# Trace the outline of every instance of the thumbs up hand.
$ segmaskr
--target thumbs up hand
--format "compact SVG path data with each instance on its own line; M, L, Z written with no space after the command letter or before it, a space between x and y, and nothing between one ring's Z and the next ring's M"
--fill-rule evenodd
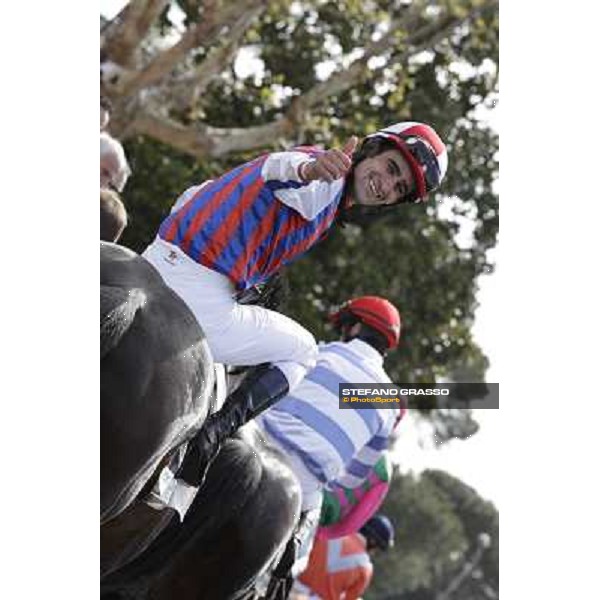
M357 147L358 139L356 136L351 136L344 145L342 149L335 148L327 151L320 155L314 160L301 165L299 174L301 179L306 182L320 180L331 182L344 177L348 172L352 164L351 157Z

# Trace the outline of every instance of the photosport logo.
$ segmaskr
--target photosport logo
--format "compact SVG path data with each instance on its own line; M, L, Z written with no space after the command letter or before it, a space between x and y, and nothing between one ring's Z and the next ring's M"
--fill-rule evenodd
M499 383L480 383L453 382L451 383L419 384L398 383L384 384L360 383L339 383L339 407L343 409L370 408L398 408L402 406L409 408L431 409L438 408L454 408L471 409L488 408L495 409L499 408Z

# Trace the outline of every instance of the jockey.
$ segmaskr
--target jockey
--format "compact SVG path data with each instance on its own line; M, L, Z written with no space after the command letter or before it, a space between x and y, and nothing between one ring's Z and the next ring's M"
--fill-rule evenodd
M395 306L385 299L374 296L364 296L346 302L338 311L331 314L330 319L341 334L342 341L320 345L316 365L294 391L258 417L257 422L269 442L284 452L300 483L302 491L302 511L314 510L321 507L323 489L329 481L354 489L362 485L387 448L390 436L403 412L398 407L370 408L360 407L339 409L339 384L358 382L389 384L391 380L383 368L384 358L387 352L397 347L400 336L400 316Z
M231 365L259 366L225 402L221 411L208 418L195 442L201 463L199 479L225 439L246 422L294 389L314 365L317 357L317 345L312 335L292 319L262 307L238 304L235 293L262 282L305 253L324 236L335 223L351 219L358 212L378 212L392 205L420 202L441 183L447 168L447 153L443 142L429 125L403 121L366 137L355 153L357 141L354 136L340 149L297 148L292 151L267 154L233 169L218 178L186 190L159 228L158 235L142 255L161 273L164 280L187 304L204 330L215 361Z
M288 543L288 549L284 555L289 573L285 575L283 565L278 565L277 576L291 584L292 579L305 569L317 530L325 490L328 484L333 484L332 489L341 486L358 499L360 506L351 508L342 527L357 525L349 531L354 534L376 510L387 490L387 486L379 486L371 476L388 446L390 436L405 411L404 407L390 407L374 408L354 405L350 408L339 409L339 383L388 384L392 382L383 367L385 354L398 346L401 327L400 313L388 300L375 296L363 296L348 301L337 311L329 315L330 320L341 335L341 341L319 345L317 363L295 390L259 416L256 422L263 432L266 442L280 450L298 480L301 490L301 525ZM364 487L370 487L373 482L375 495L363 492ZM329 535L316 538L328 539Z
M314 593L322 600L357 600L369 586L373 573L373 567L369 554L375 550L387 551L394 545L394 529L390 519L380 514L370 519L359 532L340 538L327 540L321 539L316 541L311 553L307 569L301 574L294 586L296 596L311 597Z

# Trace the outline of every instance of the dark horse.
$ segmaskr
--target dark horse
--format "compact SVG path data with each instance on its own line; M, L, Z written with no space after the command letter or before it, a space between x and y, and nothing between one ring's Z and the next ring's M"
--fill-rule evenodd
M164 283L152 266L133 252L117 245L101 243L101 583L103 597L168 599L250 597L257 580L276 561L298 521L300 500L298 483L281 455L263 442L256 428L249 424L224 444L182 523L174 509L153 510L142 501L177 448L199 430L214 405L214 365L201 328L185 304Z

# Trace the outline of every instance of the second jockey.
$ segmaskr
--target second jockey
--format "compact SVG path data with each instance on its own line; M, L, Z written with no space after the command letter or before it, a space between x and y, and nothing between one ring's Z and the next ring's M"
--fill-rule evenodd
M304 569L319 523L324 489L332 482L345 487L350 494L361 495L361 489L388 447L390 437L404 412L404 408L389 405L376 408L355 404L343 409L339 407L339 385L357 382L385 384L392 382L382 366L387 352L396 348L399 342L401 325L399 312L393 304L381 297L363 296L348 301L329 317L341 335L341 341L320 344L316 365L293 391L258 417L257 422L267 442L281 451L300 484L302 519L284 554L288 573L278 564L278 575L289 587L293 578ZM355 516L349 520L364 526L364 520ZM370 503L375 510L379 503L373 498Z
M356 382L382 384L392 383L383 366L386 353L396 348L400 337L400 315L395 306L385 299L375 296L365 296L350 300L329 317L341 335L341 341L320 344L316 365L294 391L261 415L257 421L270 443L281 449L285 454L300 483L302 491L302 511L320 508L323 488L329 482L336 482L349 488L359 488L388 446L389 438L402 414L400 407L373 408L355 405L345 409L339 408L339 385Z

